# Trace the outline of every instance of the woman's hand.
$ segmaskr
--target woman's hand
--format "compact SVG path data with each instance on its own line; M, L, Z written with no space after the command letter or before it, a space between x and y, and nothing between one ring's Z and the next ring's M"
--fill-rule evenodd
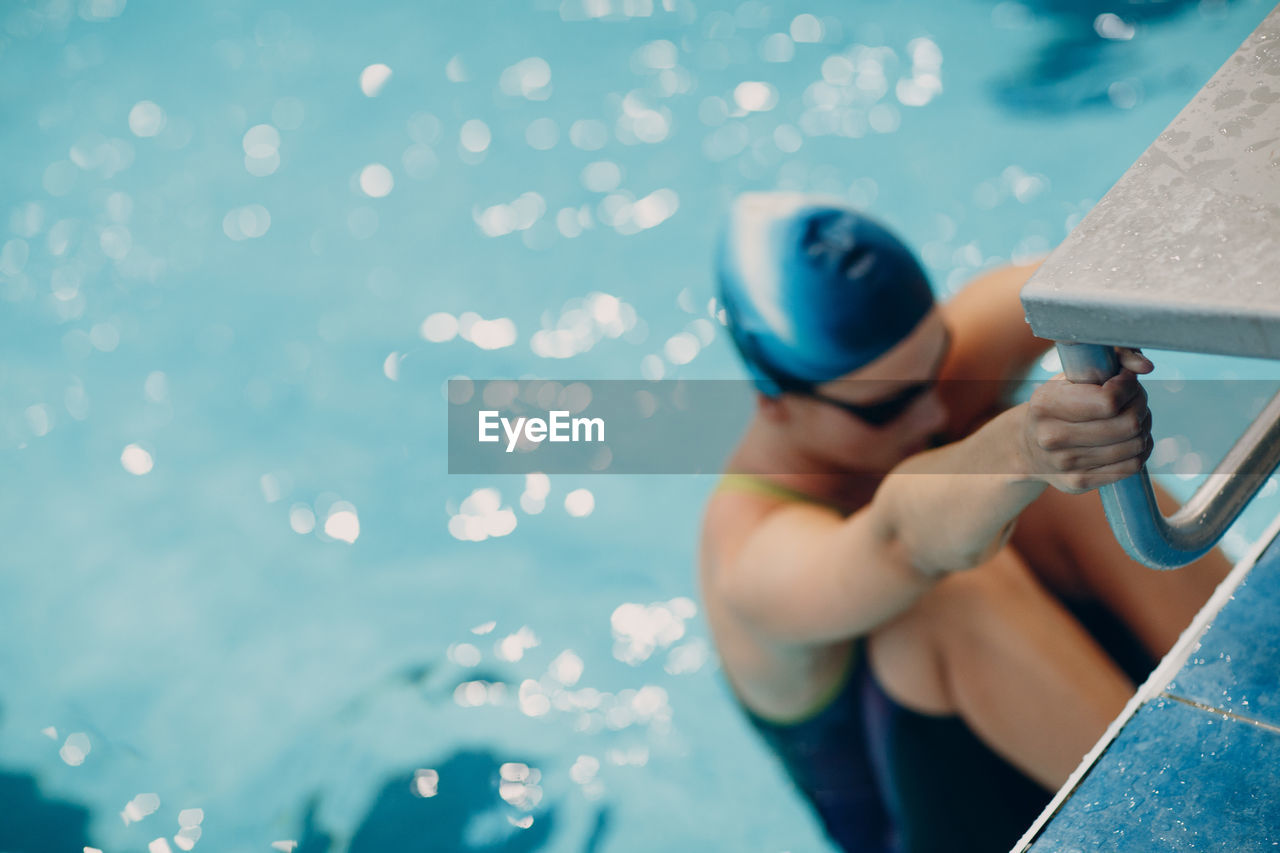
M1024 460L1030 475L1066 493L1079 494L1122 480L1140 471L1154 445L1150 434L1151 420L1146 393L1137 380L1137 375L1151 372L1154 365L1137 350L1118 349L1122 370L1101 385L1068 382L1060 375L1039 387L1030 398L1022 432Z

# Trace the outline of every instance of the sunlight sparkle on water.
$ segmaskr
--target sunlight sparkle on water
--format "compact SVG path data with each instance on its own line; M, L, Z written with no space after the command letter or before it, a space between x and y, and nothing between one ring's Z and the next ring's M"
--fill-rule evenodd
M454 702L462 708L479 707L486 704L500 704L505 694L505 686L501 683L494 683L478 680L461 682L453 691Z
M568 514L574 517L584 517L590 515L595 507L595 500L591 491L585 488L579 488L568 493L565 498L564 505Z
M315 529L315 514L311 507L305 504L299 503L292 506L289 513L289 520L291 528L297 533L306 535Z
M362 91L367 97L377 97L393 74L391 67L381 63L366 66L362 71L359 78L359 84Z
M89 334L90 341L95 348L103 352L113 352L119 344L119 332L115 325L109 322L93 324Z
M668 647L685 635L685 622L696 614L696 605L689 599L681 597L665 602L657 602L647 605L629 602L618 606L613 612L610 619L615 640L613 656L626 663L635 664L648 659L656 649Z
M593 151L604 147L608 140L608 129L603 122L593 119L576 120L571 126L569 134L571 143L582 150Z
M644 379L654 381L662 379L665 374L665 366L661 357L655 354L647 354L641 360L640 369L641 375Z
M696 672L711 658L711 650L707 642L699 638L695 638L678 646L673 647L668 653L664 668L667 673L673 675L691 674Z
M166 124L166 116L164 110L153 102L143 100L134 105L129 114L128 119L130 129L137 137L154 137L162 131Z
M553 149L558 142L560 135L559 127L553 119L545 117L532 120L525 130L525 139L528 145L536 150L543 151Z
M797 43L816 43L821 41L823 37L823 26L817 17L809 13L803 13L795 17L790 23L790 37Z
M538 783L541 779L541 772L522 763L509 762L501 765L499 769L500 782L499 787L499 796L510 805L527 810L534 808L541 801L542 791Z
M448 60L445 67L446 78L452 82L459 83L466 82L470 79L470 75L460 56L456 55Z
M399 369L401 361L405 358L405 354L394 351L385 357L383 364L383 371L385 376L392 381L398 381L399 377Z
M252 127L243 135L242 146L246 154L255 158L261 158L268 157L278 149L281 140L278 131L272 126L268 124L260 124Z
M520 685L518 692L518 704L521 712L528 716L535 717L546 715L551 709L551 701L542 691L541 687L537 681L532 679L525 679Z
M243 136L242 145L245 152L245 168L251 174L258 177L264 177L274 173L281 163L278 149L281 141L279 133L276 128L268 124L259 124L249 129Z
M543 316L543 328L533 334L530 340L530 346L535 355L546 358L567 358L589 350L604 338L617 338L634 330L638 321L634 307L611 294L592 292L580 299L570 299L564 303L558 316L552 321L549 311Z
M69 735L60 750L59 755L65 763L71 766L80 766L92 749L88 736L82 732L77 732Z
M941 74L942 53L936 44L928 38L920 37L909 41L907 49L912 59L912 77L899 79L895 87L895 93L900 103L906 106L920 107L926 104L942 91Z
M701 348L700 342L696 336L688 332L680 332L668 339L664 346L664 355L672 364L681 365L689 363L697 355Z
M492 137L489 127L486 123L478 119L470 119L463 124L460 131L460 144L464 150L474 153L484 152L489 147Z
M515 529L517 522L514 511L509 507L501 507L501 496L497 489L490 488L476 489L462 502L458 512L450 517L448 525L449 532L455 539L478 542L493 537L501 537L509 534Z
M267 232L271 223L271 217L269 211L259 203L232 209L223 218L223 230L227 237L236 241L261 237Z
M584 663L580 656L571 650L566 649L557 656L550 664L548 670L552 677L565 686L573 686L580 678L584 669Z
M511 662L519 661L523 656L525 651L539 645L539 640L532 630L527 626L523 626L517 631L497 641L494 647L494 654L500 660Z
M439 775L435 769L416 769L411 786L411 792L416 796L426 798L433 797L438 793Z
M202 835L202 827L198 826L181 827L173 838L174 842L182 851L191 851Z
M1131 40L1136 32L1135 27L1114 13L1110 12L1105 12L1098 15L1093 22L1094 31L1103 39L1124 41Z
M515 343L517 332L513 321L508 318L484 319L473 312L464 312L459 318L459 336L484 350L492 350L504 348Z
M764 61L772 63L783 63L791 61L795 54L795 44L792 38L786 33L774 33L762 39L759 49L760 56Z
M394 186L394 180L391 172L384 164L374 163L363 167L359 177L359 183L362 191L367 195L374 198L381 198L387 196L392 190Z
M159 797L154 793L145 793L137 795L127 803L120 815L125 825L139 821L152 814L159 809L161 802Z
M167 375L161 371L153 371L148 374L143 387L146 398L152 402L157 403L164 402L168 396L168 382Z
M449 659L460 666L468 668L475 667L481 662L482 656L480 650L472 643L456 643L450 645L446 653Z
M540 194L531 191L523 193L509 204L498 204L483 208L478 207L473 208L473 219L486 235L492 237L500 237L516 231L525 231L532 227L546 212L546 202Z
M605 160L593 162L584 167L581 173L581 182L586 189L592 192L608 192L617 188L622 178L622 171L615 162Z
M571 780L579 784L585 784L594 779L600 768L600 761L596 757L584 754L578 756L568 772Z
M638 64L655 70L670 69L675 67L678 61L678 49L675 44L668 40L663 39L647 42L635 51L634 58Z
M637 230L644 230L657 226L675 214L679 207L679 198L676 192L669 188L662 188L636 201L631 207L630 223ZM634 233L627 229L619 228L621 233Z
M353 544L360 535L360 525L355 506L345 501L338 501L333 504L324 523L324 533L331 538Z
M655 108L649 105L641 92L634 91L628 93L623 99L621 112L615 124L615 132L619 140L627 145L641 143L654 144L666 140L671 128L672 118L670 110L664 106Z
M457 336L459 326L458 321L453 315L445 312L438 312L430 315L423 321L420 327L420 336L428 341L439 343L451 340Z
M126 0L84 0L78 4L80 17L86 21L97 22L104 21L120 16L126 7Z
M438 165L438 158L432 148L423 143L414 143L404 150L401 157L401 163L406 173L415 180L425 180L431 177Z
M740 108L749 112L769 111L778 104L778 92L773 86L765 82L753 81L746 81L738 84L734 91L734 100Z
M136 444L129 444L124 449L121 455L121 463L125 470L134 475L141 476L150 472L153 467L153 459L150 453Z
M550 490L550 479L546 474L535 472L526 474L526 484L519 501L521 509L527 514L532 515L540 513L545 507L546 498Z
M99 235L99 243L104 255L113 260L122 261L127 257L132 246L132 237L130 231L122 225L112 225L103 228Z
M540 101L547 100L551 94L551 69L547 62L539 57L531 57L520 61L504 69L499 78L499 88L505 94L511 96L522 96L529 100Z
M51 410L46 404L35 404L27 408L24 412L24 416L33 435L40 437L47 435L52 428Z

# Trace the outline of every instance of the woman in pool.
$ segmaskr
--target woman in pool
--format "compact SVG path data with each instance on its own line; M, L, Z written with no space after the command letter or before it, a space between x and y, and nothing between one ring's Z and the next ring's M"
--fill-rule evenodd
M1101 386L1045 382L1026 403L1001 410L1003 397L1050 344L1029 333L1016 293L1034 267L1007 267L982 275L946 304L935 304L926 277L909 250L882 226L841 204L797 194L752 193L735 201L718 257L720 293L730 331L760 392L758 408L705 511L700 560L703 597L728 682L751 721L813 804L830 837L847 851L1003 851L1013 845L1230 569L1217 551L1179 572L1154 572L1129 560L1111 535L1094 490L1137 472L1151 451L1150 416L1137 376L1152 364L1137 351L1121 351L1122 372Z

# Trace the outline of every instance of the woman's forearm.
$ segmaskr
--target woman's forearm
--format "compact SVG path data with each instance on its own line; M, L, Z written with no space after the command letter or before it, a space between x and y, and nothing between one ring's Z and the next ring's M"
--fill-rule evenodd
M1032 473L1025 451L1024 430L1027 407L1026 403L1001 413L965 439L909 458L891 471L877 491L872 506L885 530L894 538L914 567L928 577L976 566L1006 542L1018 514L1041 494L1047 483Z

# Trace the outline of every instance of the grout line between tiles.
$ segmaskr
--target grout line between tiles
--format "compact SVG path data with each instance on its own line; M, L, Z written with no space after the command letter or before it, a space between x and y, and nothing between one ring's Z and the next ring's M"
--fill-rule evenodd
M1160 693L1160 697L1175 701L1200 710L1250 724L1280 735L1280 726L1242 715L1164 691Z

